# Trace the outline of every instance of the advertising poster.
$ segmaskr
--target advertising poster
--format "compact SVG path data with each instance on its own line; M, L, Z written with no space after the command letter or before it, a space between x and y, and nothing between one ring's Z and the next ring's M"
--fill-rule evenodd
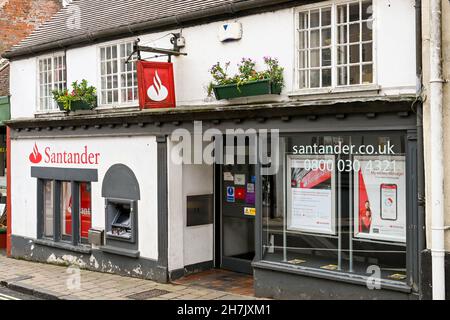
M334 156L323 156L319 158L315 156L296 156L288 156L287 165L287 173L288 177L287 186L287 206L288 210L287 221L287 230L294 231L332 235L336 235L335 194L335 180L334 165L327 166L326 163L334 164ZM320 169L311 169L311 164L318 163L324 164Z
M383 157L355 157L355 161L359 162L360 166L360 170L355 172L354 179L354 235L358 238L399 242L406 243L406 188L405 165L405 157L401 156Z

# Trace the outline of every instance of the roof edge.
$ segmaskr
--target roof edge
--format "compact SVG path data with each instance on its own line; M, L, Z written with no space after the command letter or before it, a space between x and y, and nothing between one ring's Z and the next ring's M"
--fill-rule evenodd
M149 30L167 27L180 26L186 23L194 22L203 19L227 15L233 15L257 8L265 8L266 10L272 6L280 5L289 3L298 2L293 0L245 0L238 2L234 2L212 8L170 17L135 23L112 29L106 29L93 32L87 32L79 36L59 40L37 45L31 46L24 48L14 49L4 52L1 56L6 59L10 59L26 56L35 55L41 52L66 48L73 45L80 45L94 43L99 40L111 37L126 36L136 35L136 33Z

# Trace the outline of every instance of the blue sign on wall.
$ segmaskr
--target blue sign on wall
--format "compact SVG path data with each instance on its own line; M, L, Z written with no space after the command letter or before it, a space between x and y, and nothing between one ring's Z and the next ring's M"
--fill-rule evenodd
M233 187L227 187L227 202L235 202L235 188Z

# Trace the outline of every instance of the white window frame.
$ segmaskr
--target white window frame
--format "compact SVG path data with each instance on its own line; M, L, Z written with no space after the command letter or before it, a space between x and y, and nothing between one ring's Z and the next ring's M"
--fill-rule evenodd
M58 112L59 110L57 103L53 100L53 96L51 92L47 99L51 100L51 105L44 108L41 102L41 78L40 61L51 59L51 69L50 67L51 75L51 84L52 90L58 89L62 90L67 88L67 65L66 56L65 52L56 52L54 53L40 56L36 58L36 108L36 113L47 113ZM63 58L64 65L62 71L63 76L65 80L55 82L54 71L55 73L54 58ZM61 86L56 87L56 84L64 84Z
M359 0L336 0L332 1L325 1L318 3L300 6L293 9L294 19L294 59L293 64L294 68L293 77L293 90L289 95L293 96L298 95L306 95L317 94L350 92L369 91L375 91L379 90L377 70L377 17L377 0L372 0L372 47L373 81L369 84L360 84L338 85L337 78L338 71L337 70L337 45L337 33L338 29L337 22L337 7L340 5L362 2ZM329 87L307 88L300 88L299 69L299 41L298 32L299 34L300 13L310 10L321 9L331 7L332 12L331 16L332 40L332 85Z
M98 109L121 108L139 107L139 94L137 81L137 70L134 77L136 84L136 95L134 100L125 102L121 102L122 100L122 89L127 87L122 87L121 82L121 74L128 72L123 70L119 63L122 58L120 55L120 46L123 45L129 44L133 45L134 37L133 39L124 39L120 41L114 41L102 43L97 46L97 70L98 88L97 92L98 96ZM102 85L102 78L103 76L101 70L102 64L101 49L111 47L116 45L117 49L117 81L118 100L117 102L103 103L103 99L104 91ZM135 55L130 61L130 63L136 61Z

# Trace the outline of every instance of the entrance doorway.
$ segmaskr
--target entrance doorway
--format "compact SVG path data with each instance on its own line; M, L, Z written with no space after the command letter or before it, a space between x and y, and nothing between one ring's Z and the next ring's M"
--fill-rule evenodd
M216 208L216 242L220 245L215 248L221 253L216 252L216 260L219 259L218 267L227 270L249 274L253 273L251 263L255 255L255 203L256 199L255 180L255 166L247 164L234 164L232 165L218 165L216 168L216 179L220 181L217 192L216 198L219 204Z

